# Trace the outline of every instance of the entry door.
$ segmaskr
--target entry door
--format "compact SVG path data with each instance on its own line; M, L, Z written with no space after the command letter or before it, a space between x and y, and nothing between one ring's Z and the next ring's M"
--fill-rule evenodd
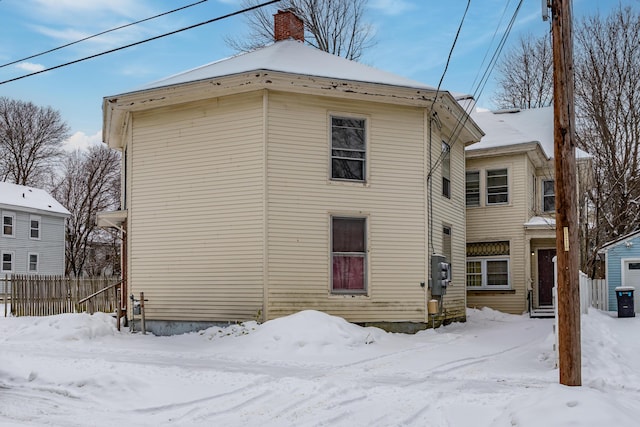
M638 258L633 260L624 260L623 285L626 286L632 286L635 288L634 293L634 312L640 312L640 261Z
M556 254L556 249L540 249L538 252L538 302L539 306L549 306L553 305L553 300L552 289L554 285L554 269L553 258Z

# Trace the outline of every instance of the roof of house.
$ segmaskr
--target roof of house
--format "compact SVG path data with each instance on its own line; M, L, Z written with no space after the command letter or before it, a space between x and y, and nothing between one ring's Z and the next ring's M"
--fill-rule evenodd
M517 109L495 111L483 110L473 110L470 115L473 119L486 134L480 142L467 147L466 150L470 151L511 146L532 143L538 143L548 159L554 158L554 129L553 106L547 107L521 110ZM576 149L576 157L581 158L592 157L581 149Z
M0 182L0 206L5 207L14 207L19 208L34 209L39 211L48 212L52 214L68 216L70 212L47 192L41 189L4 182Z
M148 84L131 91L135 92L226 76L247 72L260 70L275 71L303 75L371 83L430 90L436 90L434 87L331 54L294 40L282 40L260 49L216 61Z
M627 242L639 236L640 236L640 230L638 230L633 232L629 233L611 241L603 245L598 251L598 253L605 253L610 249L617 246Z

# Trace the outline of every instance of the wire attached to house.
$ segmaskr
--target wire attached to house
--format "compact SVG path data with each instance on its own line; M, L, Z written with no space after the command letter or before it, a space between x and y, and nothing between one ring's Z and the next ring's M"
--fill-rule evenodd
M140 20L126 24L97 33L63 45L32 55L0 65L0 69L20 62L35 58L67 47L89 40L108 33L129 27L164 16L204 3L209 0L201 0L196 2L159 14Z
M480 81L472 94L474 99L478 99L481 95L503 49L523 3L523 0L520 0L498 45L492 56L490 61L485 70ZM466 114L462 117L458 117L456 124L449 138L450 143L449 145L451 149L458 141L458 137L468 120L473 107L471 103L465 109ZM445 152L441 154L431 168L428 174L428 179L431 179L436 168L443 162Z
M111 53L142 44L172 35L195 28L241 14L282 1L280 0L273 0L240 10L215 18L173 31L156 36L140 41L102 52L48 68L10 79L0 82L1 85L29 77L49 71L61 68Z
M429 243L431 254L435 253L433 241L433 183L431 177L432 171L434 168L432 165L432 128L434 117L434 107L440 91L441 85L447 72L450 61L460 33L470 6L471 0L468 0L467 4L451 47L447 59L446 64L437 87L435 95L429 111L429 166L430 170L427 177L429 196L428 200L429 220Z

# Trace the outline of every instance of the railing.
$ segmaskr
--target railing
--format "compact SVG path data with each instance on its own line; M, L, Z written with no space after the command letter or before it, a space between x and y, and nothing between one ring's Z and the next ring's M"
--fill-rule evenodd
M15 316L43 316L76 312L103 312L112 313L117 311L120 306L120 298L117 291L120 283L119 279L105 278L91 278L87 279L67 278L60 276L28 275L11 275L0 279L5 297L5 317L7 304L10 303L10 313ZM116 288L115 292L106 292L106 290Z

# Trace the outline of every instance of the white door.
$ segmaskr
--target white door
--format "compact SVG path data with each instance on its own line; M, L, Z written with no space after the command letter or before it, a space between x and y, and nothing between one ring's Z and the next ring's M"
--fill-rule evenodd
M623 264L622 281L623 286L632 286L635 288L634 295L634 309L636 313L640 313L640 259L635 259L631 260L623 260Z

